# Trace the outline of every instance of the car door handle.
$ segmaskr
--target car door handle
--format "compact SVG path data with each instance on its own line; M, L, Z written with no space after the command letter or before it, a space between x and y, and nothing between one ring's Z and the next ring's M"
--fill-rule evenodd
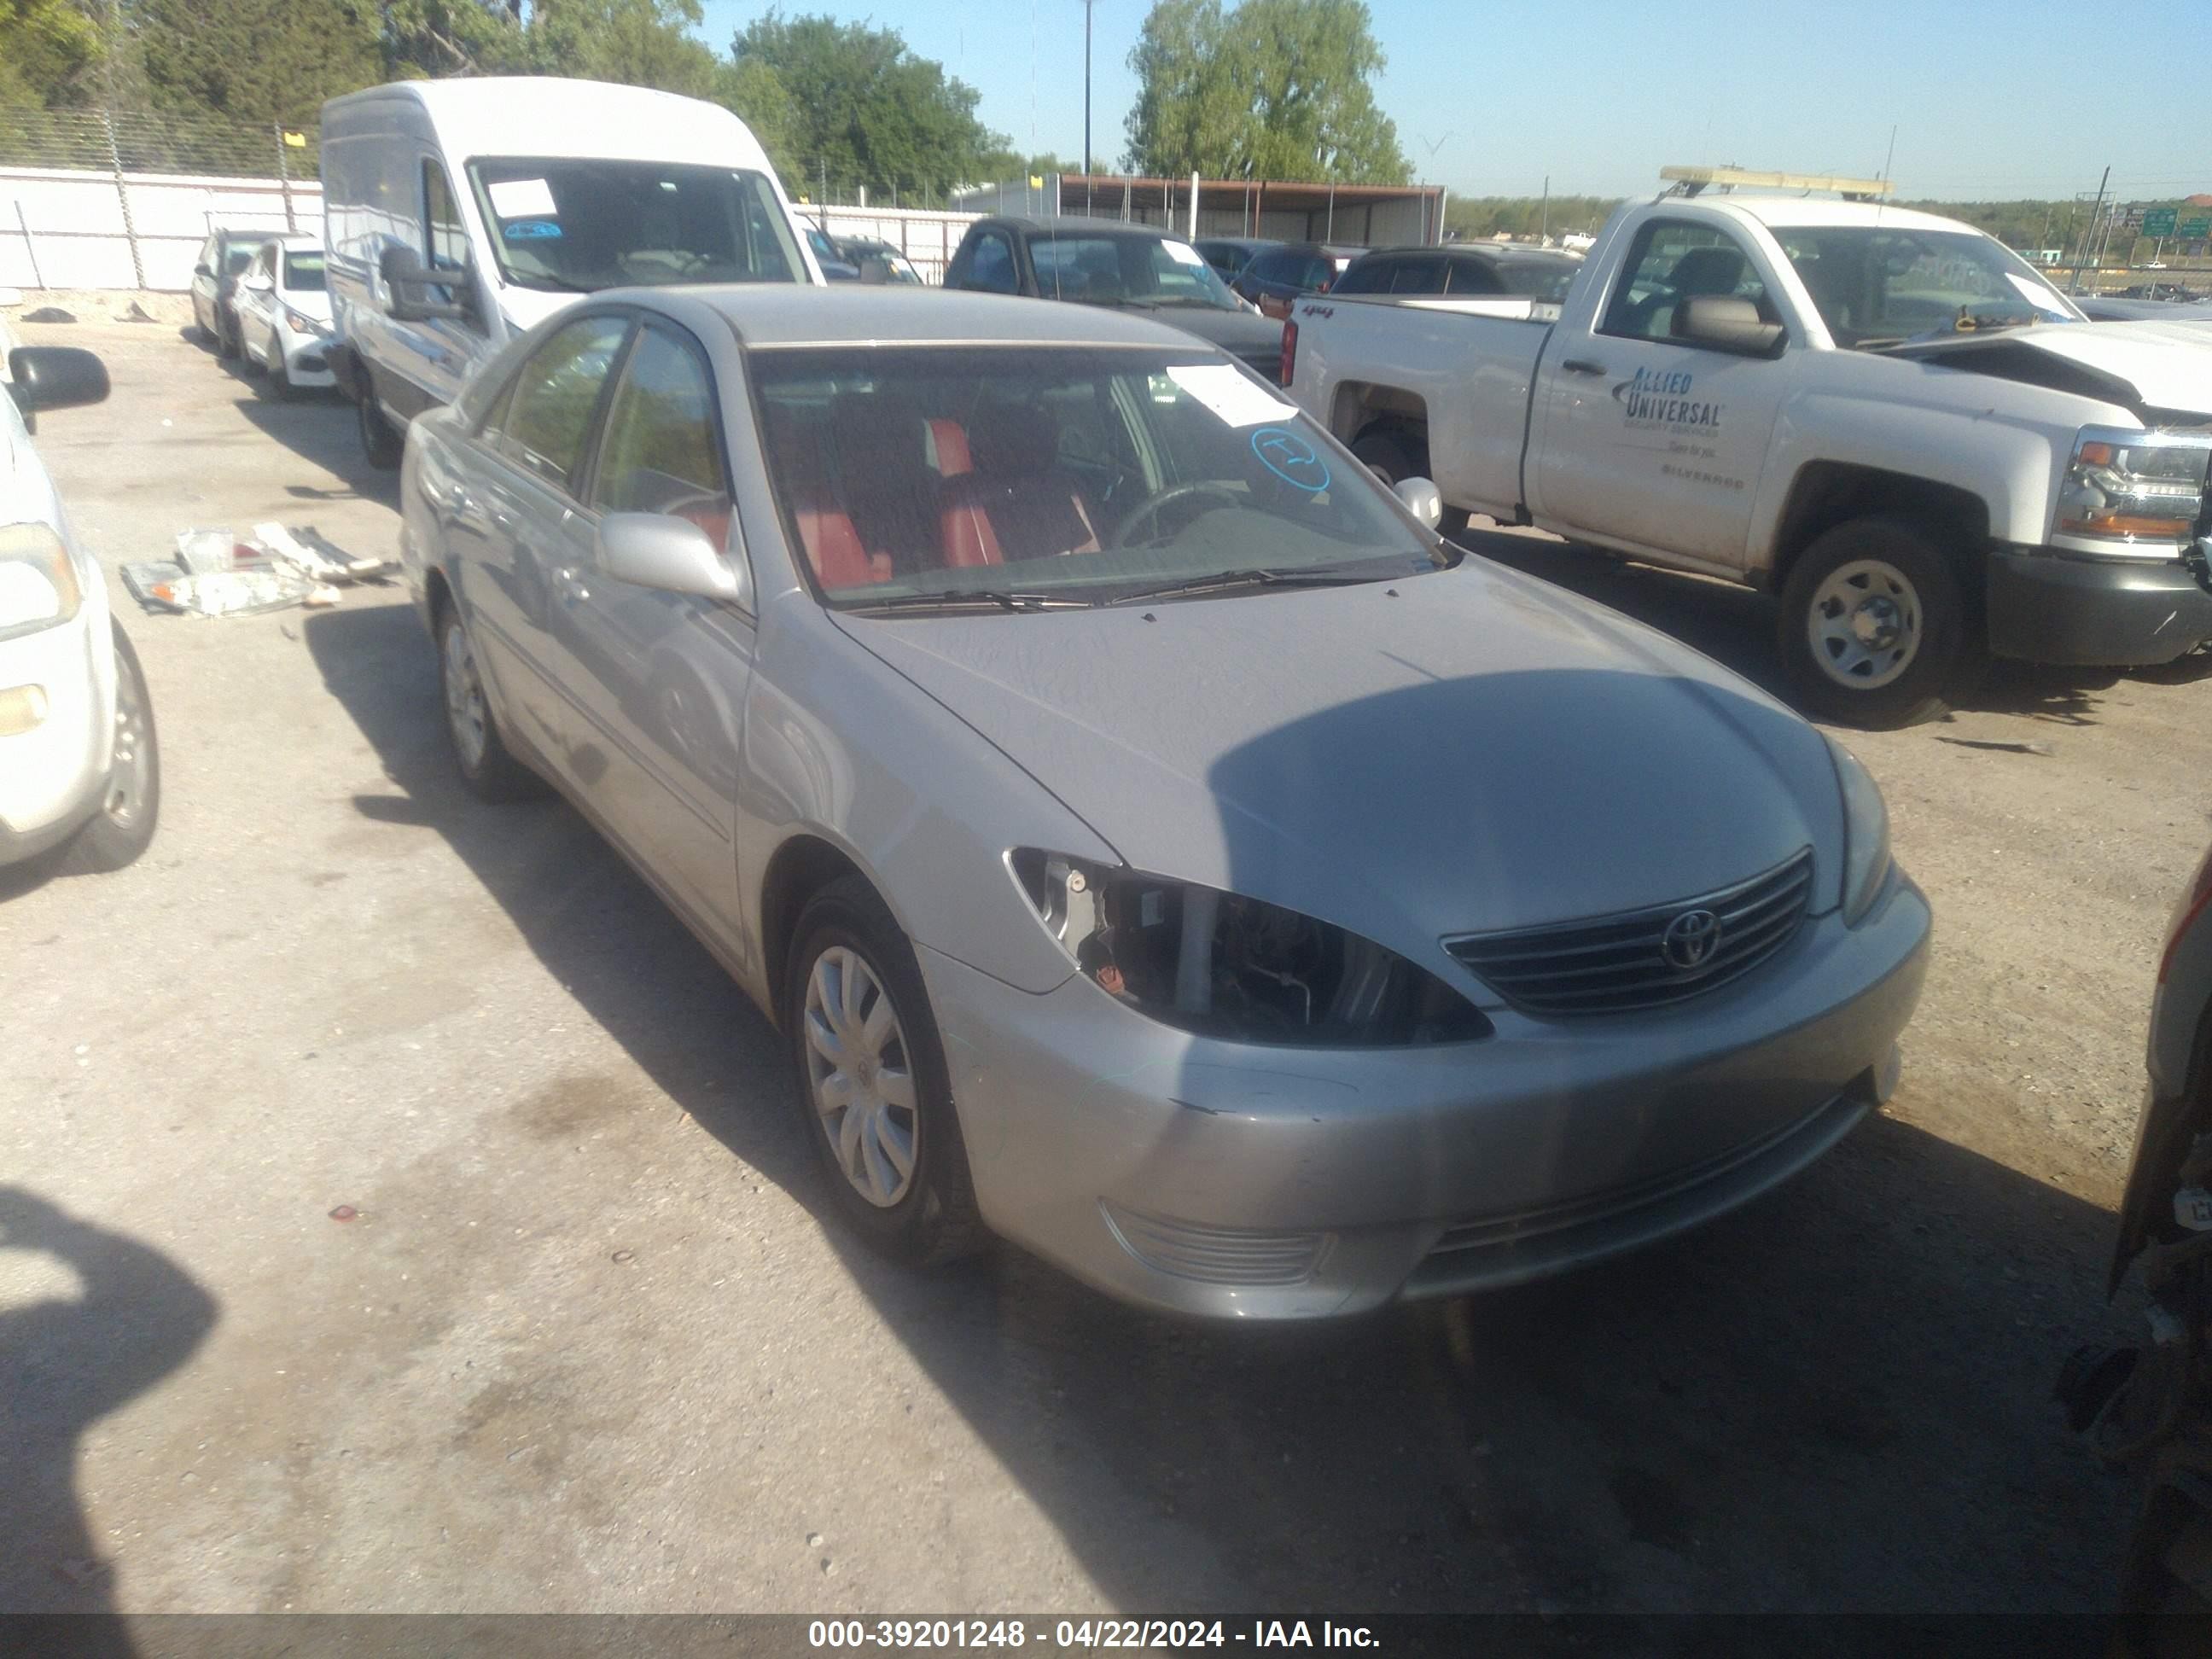
M1601 378L1607 372L1603 365L1589 360L1577 359L1564 360L1559 367L1566 373Z

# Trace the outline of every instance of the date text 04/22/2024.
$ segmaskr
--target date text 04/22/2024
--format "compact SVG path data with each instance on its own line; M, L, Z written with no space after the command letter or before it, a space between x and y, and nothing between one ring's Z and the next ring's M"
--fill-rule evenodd
M1301 1620L1234 1621L1097 1618L1050 1620L1008 1618L975 1620L815 1620L808 1624L808 1640L811 1649L958 1649L1037 1647L1065 1651L1199 1647L1377 1649L1381 1644L1372 1631L1363 1626Z

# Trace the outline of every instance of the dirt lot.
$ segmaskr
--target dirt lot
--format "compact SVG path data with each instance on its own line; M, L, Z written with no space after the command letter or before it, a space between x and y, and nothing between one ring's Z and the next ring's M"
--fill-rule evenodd
M137 616L116 585L160 717L167 799L152 854L120 876L0 884L0 1607L167 1610L2088 1609L2106 1599L2128 1493L2064 1436L2046 1391L2069 1346L2114 1325L2100 1280L2132 1126L2154 953L2169 902L2207 837L2212 687L2179 672L2099 683L2009 674L1949 722L1853 740L1888 791L1899 854L1935 901L1938 951L1894 1106L1786 1193L1683 1243L1552 1285L1309 1332L1198 1331L1121 1311L1012 1252L955 1275L915 1279L878 1266L828 1230L769 1029L626 869L566 807L479 808L449 775L428 645L398 591L356 593L337 611L210 623ZM177 529L280 518L365 551L391 547L392 483L363 470L344 404L275 404L164 325L26 329L103 351L115 376L110 404L48 417L41 443L84 536L109 564L165 550ZM1587 589L1764 678L1771 617L1762 601L1521 538L1485 537L1482 549Z

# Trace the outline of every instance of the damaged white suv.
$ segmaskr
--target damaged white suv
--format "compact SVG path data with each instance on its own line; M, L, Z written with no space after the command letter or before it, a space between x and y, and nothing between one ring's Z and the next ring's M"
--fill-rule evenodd
M134 651L110 611L103 572L73 538L56 490L29 438L39 411L102 401L110 389L106 370L96 355L74 348L20 348L6 353L9 397L0 399L0 866L59 849L63 868L88 872L120 869L143 853L154 832L159 802L159 771L153 715L143 675Z

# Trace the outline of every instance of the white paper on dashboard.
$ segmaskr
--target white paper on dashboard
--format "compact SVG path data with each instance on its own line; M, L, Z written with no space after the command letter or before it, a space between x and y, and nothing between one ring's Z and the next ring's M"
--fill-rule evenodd
M541 178L493 181L487 188L495 212L503 220L557 216L557 210L548 182Z
M1202 257L1188 244L1179 240L1163 239L1162 246L1171 258L1187 265L1201 267L1206 263Z
M1170 366L1164 372L1183 392L1198 401L1229 426L1239 428L1294 417L1296 407L1273 396L1234 367L1225 364Z

